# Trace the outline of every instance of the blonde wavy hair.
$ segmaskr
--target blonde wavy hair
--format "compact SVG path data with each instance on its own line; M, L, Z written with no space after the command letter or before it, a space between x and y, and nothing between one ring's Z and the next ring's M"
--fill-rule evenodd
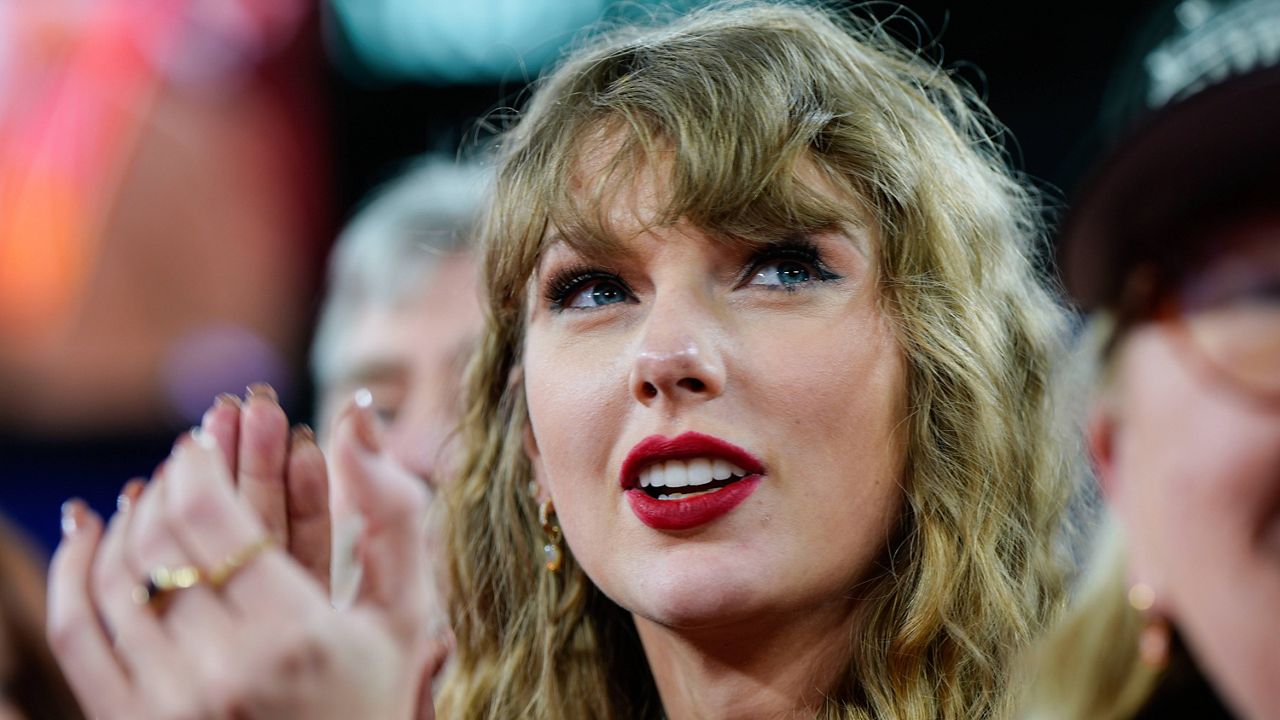
M791 4L734 3L701 10L661 27L615 29L572 53L539 84L522 118L501 138L495 197L482 229L488 326L468 377L469 407L462 426L467 448L461 478L448 492L456 652L437 709L446 718L660 718L662 707L630 615L601 593L568 554L560 574L545 573L539 559L544 538L529 487L533 475L521 441L529 421L520 370L528 285L551 227L577 246L607 244L599 230L618 183L661 151L671 193L657 223L684 219L723 237L749 242L872 218L881 230L879 293L908 363L908 439L903 486L907 501L898 532L862 587L864 620L849 645L847 666L819 714L834 718L986 718L1007 716L1012 706L1013 658L1033 640L1060 602L1064 564L1055 538L1073 474L1072 449L1062 442L1049 395L1065 317L1032 268L1042 240L1038 201L1008 170L998 127L978 100L943 71L892 41L880 25ZM585 200L569 193L585 147L599 147L603 129L621 140ZM856 208L802 182L800 163L866 207Z

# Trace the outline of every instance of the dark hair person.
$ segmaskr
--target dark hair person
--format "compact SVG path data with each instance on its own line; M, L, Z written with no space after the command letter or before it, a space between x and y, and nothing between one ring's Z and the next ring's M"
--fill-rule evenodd
M1185 2L1169 9L1168 22L1176 29L1143 55L1143 82L1131 92L1145 108L1074 207L1065 227L1063 257L1069 290L1093 315L1093 338L1100 371L1089 437L1111 513L1091 570L1072 611L1046 645L1028 716L1039 719L1280 717L1280 434L1280 130L1280 2L1248 0L1215 6Z
M0 516L0 717L33 720L77 720L83 717L43 638L45 591L41 561L26 538L4 518Z

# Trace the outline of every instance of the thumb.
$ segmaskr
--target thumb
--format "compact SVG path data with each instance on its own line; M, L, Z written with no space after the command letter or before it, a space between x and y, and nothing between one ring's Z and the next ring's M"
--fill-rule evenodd
M427 557L427 491L422 482L383 452L383 433L377 419L359 394L339 414L334 430L332 450L332 476L335 511L346 515L359 514L363 528L354 552L364 574L354 601L356 605L371 604L384 611L396 630L416 635L424 625L423 618L429 612L431 579Z

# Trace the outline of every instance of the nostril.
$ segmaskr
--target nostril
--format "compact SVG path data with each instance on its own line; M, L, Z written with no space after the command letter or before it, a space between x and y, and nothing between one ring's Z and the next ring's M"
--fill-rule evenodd
M658 394L658 391L655 385L649 382L644 382L642 388L642 392L645 397L649 399L655 398Z
M678 386L695 393L702 393L706 388L705 383L699 379L690 377L681 379L677 384Z

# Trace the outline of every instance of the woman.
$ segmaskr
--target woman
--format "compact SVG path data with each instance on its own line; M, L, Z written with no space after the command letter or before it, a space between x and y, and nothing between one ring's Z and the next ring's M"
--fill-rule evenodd
M1273 120L1280 111L1280 68L1273 54L1251 52L1280 45L1280 4L1270 0L1218 4L1197 24L1169 23L1180 28L1143 56L1163 58L1144 87L1130 89L1135 98L1163 97L1167 101L1137 121L1085 190L1064 227L1064 263L1069 289L1093 313L1094 364L1102 366L1088 437L1111 514L1090 575L1073 610L1047 641L1028 713L1033 718L1077 719L1280 717L1280 440L1280 218L1274 201L1280 191L1280 140Z
M1035 225L1029 197L1008 175L979 113L955 83L865 27L844 28L823 14L793 7L751 6L703 13L658 30L621 32L575 54L541 85L521 122L509 133L485 240L490 312L484 346L472 369L468 463L451 508L458 608L456 667L440 703L448 717L774 716L792 712L858 717L984 717L1005 712L1012 651L1033 637L1058 598L1059 573L1050 556L1068 473L1049 419L1045 393L1061 315L1027 267ZM654 469L667 485L706 480L705 461L738 465L719 492L663 501ZM556 573L532 561L545 543L555 555L561 531L567 546ZM538 505L555 510L548 537L540 528Z
M791 6L747 5L703 11L656 30L623 30L575 53L542 83L522 120L505 137L496 193L484 233L488 328L471 370L464 474L449 492L457 652L438 704L443 717L1000 717L1011 709L1012 657L1035 636L1058 603L1062 575L1054 541L1071 471L1046 397L1063 315L1030 270L1037 228L1033 199L1008 173L986 113L945 74L891 43L870 23L843 25L821 12ZM415 587L412 523L369 457L380 441L367 413L350 407L336 428L336 464L347 462L369 507L394 519L363 549L374 587L352 613L315 622L314 597L301 592L288 610L271 610L296 576L282 552L256 549L246 507L230 497L210 432L183 443L166 469L156 505L182 546L207 544L192 566L214 566L189 590L163 592L159 622L179 631L198 621L198 607L225 595L244 621L272 612L274 632L306 650L269 665L294 669L269 675L282 688L313 687L368 702L405 714L422 683L415 669L424 657L413 609ZM183 659L234 652L221 638L150 645ZM266 709L263 672L217 685ZM171 546L134 562L135 573L189 561ZM93 546L78 537L66 546L68 586ZM290 697L319 714L337 705L298 691ZM279 649L260 643L237 657L277 658ZM147 528L142 497L130 523ZM146 640L122 649L144 661ZM200 537L218 536L217 553Z

